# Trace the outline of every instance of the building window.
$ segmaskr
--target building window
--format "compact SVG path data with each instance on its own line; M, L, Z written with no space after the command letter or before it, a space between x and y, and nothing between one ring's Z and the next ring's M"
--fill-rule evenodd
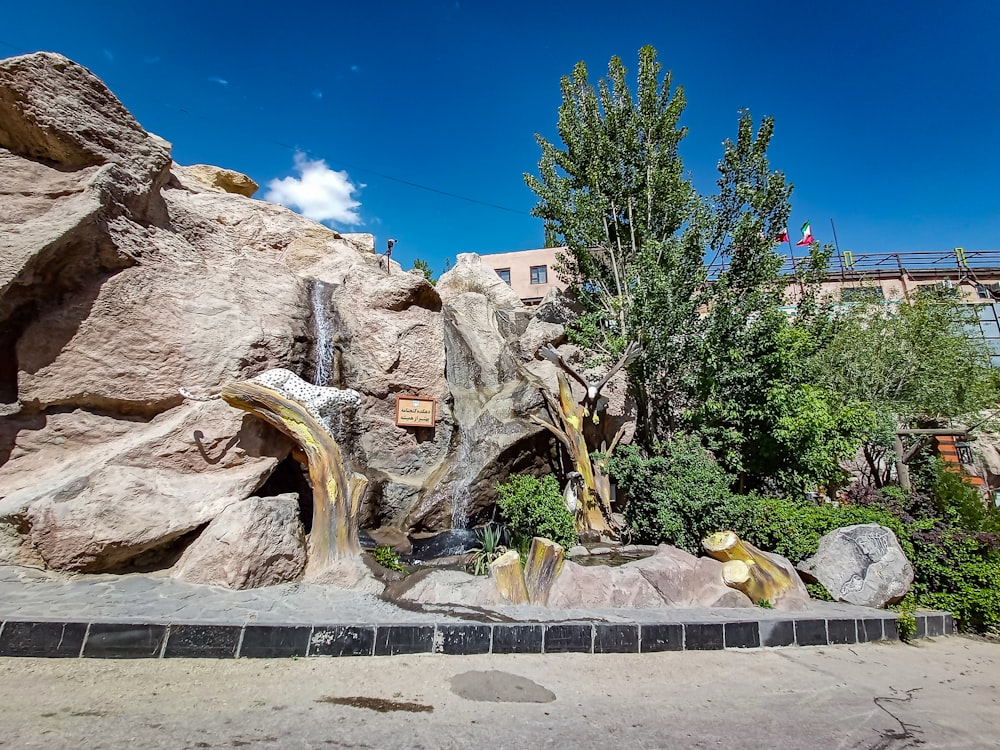
M511 282L510 275L510 271L509 267L504 269L497 269L496 273L500 278L503 282L510 286Z
M884 300L885 298L883 289L879 286L866 286L864 287L844 287L841 291L841 298L843 302L852 302L867 301Z
M544 265L540 266L532 266L530 269L531 281L530 283L534 285L547 283L547 266Z

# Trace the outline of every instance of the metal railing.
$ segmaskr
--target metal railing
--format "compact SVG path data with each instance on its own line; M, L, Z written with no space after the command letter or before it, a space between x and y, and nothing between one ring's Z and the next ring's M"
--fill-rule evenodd
M863 253L846 250L833 256L828 267L829 278L855 279L862 276L873 278L889 278L906 276L965 275L971 270L1000 269L1000 250L966 250L961 247L945 251L887 252ZM803 269L808 258L804 250L801 255L777 253L784 259L779 274L793 276ZM715 278L729 267L729 263L725 259L708 265L708 278Z

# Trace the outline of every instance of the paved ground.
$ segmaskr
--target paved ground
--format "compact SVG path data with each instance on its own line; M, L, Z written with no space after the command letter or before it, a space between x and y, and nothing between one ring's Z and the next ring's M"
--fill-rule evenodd
M147 661L0 659L0 748L485 748L781 748L895 750L906 748L999 748L1000 645L961 637L922 640L916 647L899 643L715 652L685 652L633 655L427 656L289 660L177 660Z

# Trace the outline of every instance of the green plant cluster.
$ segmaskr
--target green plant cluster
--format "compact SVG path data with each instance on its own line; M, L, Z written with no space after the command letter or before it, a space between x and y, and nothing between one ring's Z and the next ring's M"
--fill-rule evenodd
M489 571L489 565L508 550L501 542L503 538L503 529L497 524L488 524L475 532L480 544L472 550L473 556L467 567L475 575L487 575Z
M402 563L398 554L391 546L385 545L375 547L372 553L373 558L377 563L390 570L401 572L406 572L406 568Z
M530 475L512 475L497 487L498 496L497 505L511 532L517 537L529 539L535 536L546 538L568 549L577 543L577 535L574 520L566 505L555 477L548 474L540 480Z
M660 445L655 455L645 459L635 446L622 446L608 462L608 468L618 487L629 499L625 512L625 519L638 542L653 544L667 543L693 553L699 551L701 539L724 526L734 498L730 490L731 478L697 440L691 437L680 437L674 441Z

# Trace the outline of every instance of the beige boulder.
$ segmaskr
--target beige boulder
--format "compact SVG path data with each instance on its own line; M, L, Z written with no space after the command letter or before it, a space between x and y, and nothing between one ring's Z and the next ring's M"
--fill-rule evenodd
M249 198L253 196L259 187L257 183L246 175L232 170L205 164L197 164L190 166L175 168L175 173L180 170L186 175L207 185L227 193L233 193Z
M8 446L10 457L0 470L0 522L22 530L26 544L52 569L95 572L121 569L142 556L167 548L188 533L208 523L230 503L255 491L290 449L287 439L259 421L243 417L219 401L174 408L146 422L125 420L80 410L43 416L21 415L0 422L0 446Z
M725 585L722 575L722 562L706 557L697 557L677 548L667 545L660 545L654 554L648 557L628 563L621 567L635 569L651 584L668 605L682 607L747 607L755 605L746 595Z
M462 253L457 256L456 264L438 280L436 287L442 299L447 301L456 296L470 292L482 294L497 308L520 308L524 305L511 287L501 280L494 270L481 261L481 257L475 253Z
M172 576L191 582L243 589L279 584L297 580L302 574L307 559L303 527L299 515L298 497L293 493L274 497L252 497L227 505L187 548L172 570Z

